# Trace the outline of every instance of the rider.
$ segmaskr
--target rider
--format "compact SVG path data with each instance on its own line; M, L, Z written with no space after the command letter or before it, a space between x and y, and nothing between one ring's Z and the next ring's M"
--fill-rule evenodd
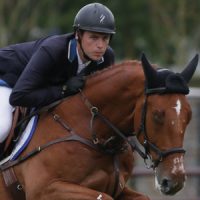
M74 32L62 35L51 36L35 41L11 45L0 49L0 134L0 147L2 146L10 130L14 106L33 107L40 108L66 96L75 94L84 87L84 79L83 75L88 75L95 71L100 70L113 64L114 62L114 54L112 48L108 45L114 33L115 35L115 21L112 12L105 6L99 3L92 3L85 6L79 10L74 19Z

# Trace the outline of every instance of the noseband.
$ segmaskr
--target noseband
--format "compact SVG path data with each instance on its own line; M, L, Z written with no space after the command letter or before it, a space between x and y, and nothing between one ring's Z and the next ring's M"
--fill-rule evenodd
M178 147L172 148L164 151L160 150L157 146L150 142L147 134L146 125L146 117L148 101L148 96L154 94L162 94L165 92L165 88L160 88L156 89L150 89L146 90L145 94L146 94L144 103L142 109L141 121L139 130L133 133L129 134L129 136L139 136L139 134L143 134L144 138L144 144L143 142L144 152L142 151L138 145L134 140L130 140L126 137L124 133L123 133L114 125L103 115L100 113L97 107L93 106L81 90L80 92L81 96L84 102L89 109L90 109L92 116L90 123L90 127L92 131L92 133L93 143L99 145L100 147L102 146L99 141L96 134L93 129L93 127L94 119L97 117L102 120L105 124L113 130L119 138L128 143L132 148L134 150L144 159L145 164L147 168L151 168L155 169L162 160L169 155L176 153L185 153L185 149ZM158 156L157 160L152 160L151 156L150 151L154 151ZM149 161L150 159L151 163L152 164L147 164L148 159ZM107 140L107 141L112 140L113 135L112 137Z

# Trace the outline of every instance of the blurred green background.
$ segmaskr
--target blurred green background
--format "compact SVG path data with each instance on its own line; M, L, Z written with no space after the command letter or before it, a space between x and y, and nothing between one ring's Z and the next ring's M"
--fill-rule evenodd
M95 2L103 3L112 10L116 20L117 33L114 38L111 44L115 51L117 60L119 61L127 59L140 59L141 52L145 52L150 60L152 62L164 67L175 68L175 66L183 69L190 59L199 51L200 39L200 11L200 0L124 0L100 0ZM0 0L0 47L10 44L33 40L47 35L67 33L73 31L72 26L74 18L79 9L86 4L94 2L87 0L37 0ZM193 86L200 86L199 76L200 72L199 66L196 75L192 82Z

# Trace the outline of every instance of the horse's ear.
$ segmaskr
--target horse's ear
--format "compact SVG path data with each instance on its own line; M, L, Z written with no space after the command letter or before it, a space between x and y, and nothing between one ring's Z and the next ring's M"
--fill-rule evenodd
M187 83L190 81L196 69L198 63L199 57L199 56L197 53L194 57L186 67L181 73L181 74Z
M142 53L141 58L142 65L146 80L147 85L148 89L149 87L150 89L153 84L153 81L156 80L156 76L157 74L156 70L152 67L145 55L146 54Z

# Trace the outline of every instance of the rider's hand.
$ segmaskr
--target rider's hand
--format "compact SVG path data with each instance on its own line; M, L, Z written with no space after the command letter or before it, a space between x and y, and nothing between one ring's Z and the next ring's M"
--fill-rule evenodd
M75 76L71 78L63 85L62 90L62 94L65 96L72 95L78 93L81 88L82 90L85 84L85 78L82 76Z

